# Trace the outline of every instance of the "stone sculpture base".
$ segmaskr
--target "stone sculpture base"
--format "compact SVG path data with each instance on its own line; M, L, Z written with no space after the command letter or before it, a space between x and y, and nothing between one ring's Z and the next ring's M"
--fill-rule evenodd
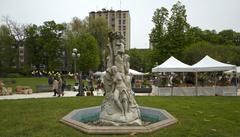
M97 125L96 124L92 125L88 124L90 122L95 120L98 121L98 117L101 110L100 106L95 106L97 107L94 107L79 109L74 110L62 118L60 121L68 125L85 133L90 134L125 134L138 133L136 134L143 133L149 133L168 126L173 124L177 122L177 119L165 110L147 107L138 107L140 108L140 112L142 116L142 120L149 123L150 124L144 124L141 126L135 126L133 125L129 126L127 125L117 126Z

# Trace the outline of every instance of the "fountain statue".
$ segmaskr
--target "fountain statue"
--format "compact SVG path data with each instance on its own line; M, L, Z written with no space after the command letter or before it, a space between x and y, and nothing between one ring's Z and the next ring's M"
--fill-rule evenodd
M140 111L138 105L134 99L133 92L131 86L131 78L129 74L130 65L129 62L129 55L125 53L124 43L123 37L120 33L114 32L110 32L109 37L110 45L108 45L109 53L108 57L106 74L104 76L103 80L106 96L102 103L99 121L102 125L113 125L117 126L124 125L142 125L142 122L140 118Z
M131 78L129 74L130 65L129 60L129 55L125 53L124 43L123 36L116 32L109 32L109 43L108 48L107 67L105 75L104 74L103 79L105 94L105 98L100 106L91 107L76 109L71 112L62 118L60 121L81 131L90 134L122 134L143 133L147 133L152 132L177 122L177 119L170 114L166 111L161 109L140 106L136 103L131 86Z

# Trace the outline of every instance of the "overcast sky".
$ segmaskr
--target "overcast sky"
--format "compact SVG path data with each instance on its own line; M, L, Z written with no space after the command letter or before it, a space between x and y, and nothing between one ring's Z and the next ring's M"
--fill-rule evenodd
M153 24L151 20L154 12L157 8L166 7L169 11L174 3L175 4L178 0L120 0L98 0L0 0L0 16L9 16L13 20L19 23L30 24L36 24L41 25L44 21L53 20L58 23L66 22L70 22L73 17L78 17L83 20L88 15L90 11L95 11L100 10L103 8L117 10L129 10L131 18L131 48L149 48L149 39L148 35L153 27ZM215 29L216 31L220 31L224 29L232 29L239 32L240 30L240 0L180 0L182 4L186 6L187 14L187 19L191 26L198 26L202 29Z

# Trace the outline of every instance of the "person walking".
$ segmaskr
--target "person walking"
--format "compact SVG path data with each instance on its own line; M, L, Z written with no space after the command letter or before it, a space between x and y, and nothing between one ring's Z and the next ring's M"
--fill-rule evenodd
M59 83L58 84L58 97L60 97L61 96L63 92L62 89L63 85L63 81L60 75L58 78Z
M66 86L66 82L64 78L62 76L61 78L62 82L61 91L61 95L64 96L64 90Z
M59 80L58 82L57 77L54 77L53 84L52 88L53 88L54 95L52 96L56 96L58 94L59 86Z

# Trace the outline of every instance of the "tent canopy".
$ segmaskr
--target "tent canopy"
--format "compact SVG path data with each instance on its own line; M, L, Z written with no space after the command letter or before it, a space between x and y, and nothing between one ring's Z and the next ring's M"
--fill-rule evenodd
M193 67L195 71L200 72L215 71L220 71L231 70L236 69L236 66L234 65L223 63L219 61L215 60L207 55L205 57L198 62L196 64L192 65L192 69Z
M129 73L133 75L146 75L144 73L136 71L137 70L129 69ZM97 71L97 72L94 73L94 75L98 76L105 75L106 71L102 72Z
M156 66L157 67L152 68L152 72L191 72L195 70L191 67L191 66L184 63L178 60L172 56L170 58L160 65Z
M131 69L129 69L129 73L133 75L146 75L144 73Z
M236 73L240 74L240 66L239 66L237 67L236 68L236 69L231 70L224 72L227 73L231 73L235 71L237 72ZM236 70L237 70L238 71L236 71Z
M234 65L223 63L219 61L215 60L207 55L205 57L195 64L191 66L184 63L178 60L172 56L170 58L160 65L156 67L152 68L152 72L201 72L218 71L235 70L236 70L236 66Z

